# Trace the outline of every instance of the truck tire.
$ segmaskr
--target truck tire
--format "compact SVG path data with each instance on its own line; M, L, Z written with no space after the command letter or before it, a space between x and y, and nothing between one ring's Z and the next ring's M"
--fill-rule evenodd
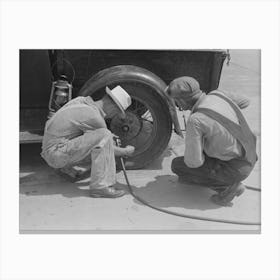
M121 120L117 117L112 119L107 122L109 128L112 132L120 137L123 146L132 145L136 148L134 155L126 160L125 164L127 169L137 169L142 168L147 165L160 156L167 146L171 136L172 130L172 121L167 103L163 96L163 92L167 85L157 76L145 69L133 66L115 66L101 71L88 80L78 94L85 96L90 95L95 99L99 99L105 94L105 85L112 89L117 85L122 86L130 95L132 99L132 104L126 111L126 117L125 121Z

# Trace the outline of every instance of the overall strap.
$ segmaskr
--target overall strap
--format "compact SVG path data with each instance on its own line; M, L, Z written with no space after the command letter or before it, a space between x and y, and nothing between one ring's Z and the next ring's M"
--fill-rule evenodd
M221 98L227 102L233 109L235 111L239 121L239 125L219 113L216 112L211 109L205 108L199 108L194 111L199 112L204 114L213 119L219 123L228 130L231 135L241 144L245 151L245 158L250 164L254 165L256 161L256 138L249 127L247 122L239 109L231 100L227 98L215 91L208 94L215 95Z
M240 109L239 108L232 100L222 94L218 91L217 92L216 90L211 92L207 95L213 95L217 96L221 98L229 104L235 112L238 118L239 122L240 126L251 132L252 135L253 133L252 134L251 130Z

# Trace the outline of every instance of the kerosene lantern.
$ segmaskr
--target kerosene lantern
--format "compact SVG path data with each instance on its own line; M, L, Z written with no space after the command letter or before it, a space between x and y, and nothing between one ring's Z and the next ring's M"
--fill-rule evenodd
M51 95L50 94L49 107L49 112L48 119L52 117L56 111L57 111L64 105L69 101L71 100L72 96L72 85L68 80L67 76L63 75L61 75L58 80L52 82Z

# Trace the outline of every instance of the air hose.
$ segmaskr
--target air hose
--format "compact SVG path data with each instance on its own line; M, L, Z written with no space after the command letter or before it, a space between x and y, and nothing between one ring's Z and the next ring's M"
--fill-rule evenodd
M217 219L216 218L204 217L197 215L189 215L176 212L161 208L158 207L151 204L142 198L135 194L132 187L129 182L123 158L121 157L120 156L120 160L122 168L126 183L128 187L129 192L136 200L149 207L158 211L166 213L172 215L191 219L207 221L215 222L232 224L247 225L261 225L261 223L253 222L248 222L237 220ZM254 191L260 191L260 189L252 187L246 186L247 189ZM116 140L117 145L121 146L120 145L120 141L118 137Z

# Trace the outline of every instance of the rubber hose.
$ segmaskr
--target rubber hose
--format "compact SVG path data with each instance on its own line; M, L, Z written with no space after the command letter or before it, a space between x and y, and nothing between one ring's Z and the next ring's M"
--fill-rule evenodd
M201 220L215 222L232 224L247 225L261 225L261 223L251 222L246 222L238 220L217 219L215 218L204 217L193 215L182 214L154 206L135 194L129 182L124 163L123 158L120 158L123 171L126 182L127 185L130 193L134 198L143 204L149 207L158 211L166 213L171 215L192 219ZM246 188L255 191L261 191L260 189L248 186L246 186Z

